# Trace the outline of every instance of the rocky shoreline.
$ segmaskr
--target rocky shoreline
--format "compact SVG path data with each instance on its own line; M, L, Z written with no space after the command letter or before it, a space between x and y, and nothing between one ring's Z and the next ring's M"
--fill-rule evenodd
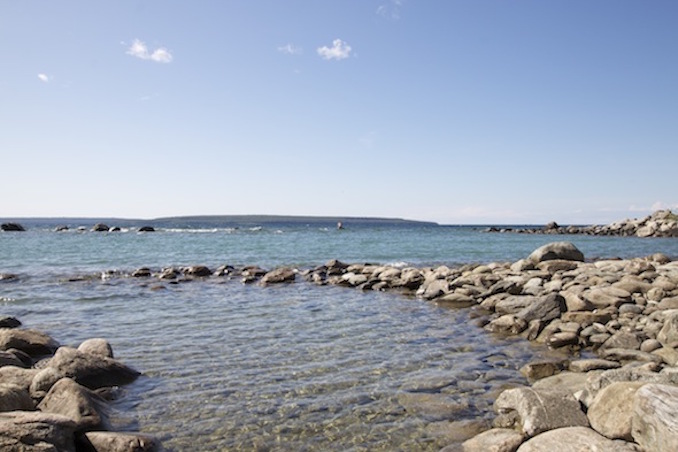
M568 226L562 227L555 222L551 222L540 228L513 228L509 227L503 228L493 227L487 228L485 232L498 232L509 233L558 235L571 234L579 234L601 236L622 236L651 237L678 237L678 216L669 210L660 210L642 219L628 219L605 225L581 226Z
M394 291L453 308L470 308L476 323L490 333L505 336L516 336L568 352L571 359L530 363L520 370L532 385L507 389L496 398L494 428L443 450L486 451L580 450L583 446L602 451L625 450L653 452L672 450L678 441L678 262L660 253L642 258L587 261L581 252L569 242L556 242L543 246L518 262L470 264L454 268L443 266L423 268L389 266L374 264L346 264L334 259L314 269L278 268L269 271L257 266L236 267L225 265L213 270L205 266L173 267L156 270L144 267L128 272L106 272L97 276L105 279L119 277L138 278L153 289L196 280L228 279L250 284L287 284L302 280L321 285L337 285L363 290ZM43 394L33 391L34 379L51 369L49 383L56 383L59 377L74 377L55 364L39 364L22 372L28 372L20 385L36 403ZM87 352L61 347L51 359L37 363L59 363L59 359L79 359ZM135 438L152 449L160 447L152 438L131 434ZM83 437L82 428L68 427L66 436ZM596 353L598 358L578 359L581 351ZM0 351L18 347L0 343ZM20 329L0 329L2 334ZM74 383L86 386L78 376ZM112 360L104 354L98 359Z
M21 323L15 317L0 318L0 449L7 451L39 451L80 452L103 451L109 452L158 451L162 450L161 444L155 438L139 433L109 431L107 401L115 398L118 387L132 382L139 376L139 372L114 359L112 348L106 340L99 338L88 339L75 348L60 345L55 339L40 331L21 328Z

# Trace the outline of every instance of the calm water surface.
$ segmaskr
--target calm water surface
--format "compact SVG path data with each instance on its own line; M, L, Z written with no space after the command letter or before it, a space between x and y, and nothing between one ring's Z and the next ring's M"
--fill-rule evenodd
M547 350L519 341L499 340L472 325L468 310L451 310L393 293L362 292L338 287L319 287L303 282L284 286L262 287L220 277L180 284L124 277L125 273L145 265L155 270L172 265L258 265L267 268L288 264L308 269L335 257L348 262L369 262L425 265L518 260L546 242L564 239L574 242L588 257L630 257L662 252L678 258L678 241L669 239L628 239L487 234L472 228L366 227L337 231L330 227L281 225L275 227L160 230L155 233L53 233L49 227L29 229L26 233L0 233L0 273L17 274L18 280L0 282L1 314L18 316L26 326L47 330L63 344L74 345L89 337L105 337L111 342L119 359L143 372L141 379L123 389L121 398L112 405L116 428L155 433L169 450L434 450L459 440L460 431L471 429L470 420L491 418L491 403L502 388L525 382L516 370L529 361L549 354ZM112 277L101 278L102 271L117 270Z

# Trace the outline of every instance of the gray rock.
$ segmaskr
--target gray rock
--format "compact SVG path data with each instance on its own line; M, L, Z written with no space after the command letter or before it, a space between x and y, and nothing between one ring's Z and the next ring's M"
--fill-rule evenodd
M634 399L636 391L646 383L641 382L615 382L602 389L596 396L588 408L587 414L591 427L599 433L611 439L623 439L627 441L633 441L631 429L632 423Z
M566 366L566 361L563 360L559 361L550 361L532 362L527 364L520 368L520 372L528 381L533 382L556 374L563 370Z
M620 441L616 441L606 438L593 430L585 427L568 427L557 429L543 433L523 443L517 450L517 452L544 452L548 451L569 452L582 452L586 451L605 452L640 452L638 448L631 443Z
M511 295L498 300L494 307L495 311L500 314L515 314L536 303L539 299L538 297L531 295Z
M513 314L506 314L489 322L485 327L485 329L494 333L514 335L519 334L527 328L527 322Z
M579 372L586 373L593 370L606 370L613 369L621 367L621 364L619 362L615 361L600 359L581 359L570 362L569 366L569 370L573 372Z
M283 267L271 271L267 273L262 277L261 282L262 285L273 284L287 283L291 283L295 281L297 272L293 268Z
M510 389L502 392L494 404L495 411L501 414L510 411L514 411L518 413L522 430L529 437L534 436L542 432L568 426L588 426L588 420L582 411L579 402L570 394L559 391L544 391L526 387Z
M70 378L63 378L54 384L38 406L41 411L48 413L59 414L69 418L75 423L77 431L99 430L108 428L108 419L106 413L105 403L100 397L90 390L78 384Z
M610 348L619 348L633 350L639 350L640 348L641 341L637 335L633 333L625 331L617 331L601 345L601 349Z
M77 350L81 352L104 357L109 358L114 358L113 353L112 347L108 341L102 338L93 338L84 341L80 345Z
M618 348L610 348L599 351L601 358L611 360L618 361L622 363L635 362L633 361L644 362L650 362L660 364L664 361L660 356L650 353L646 353L639 350L633 350Z
M665 317L664 321L664 325L657 336L657 339L663 346L675 348L678 347L678 311L673 311Z
M632 435L636 442L647 451L668 451L675 450L678 443L678 388L674 386L651 384L647 384L636 392L633 406Z
M14 366L6 366L0 368L0 381L3 383L14 384L28 390L34 377L40 371L36 369L27 369Z
M28 329L0 329L0 350L6 350L15 348L24 352L31 356L40 356L52 354L59 346L58 342L45 333L36 330Z
M532 384L532 388L536 390L559 391L568 393L574 396L585 389L588 378L593 374L601 372L599 371L592 371L588 374L565 371L555 375L541 379Z
M1 318L0 319L0 328L17 328L21 326L21 322L17 319L14 317L10 317L6 316Z
M136 379L141 373L113 359L80 352L78 350L68 347L60 347L55 354L50 360L48 366L56 370L59 376L72 378L78 383L90 389L97 389L102 387L115 386L130 383Z
M79 450L99 452L159 452L163 450L160 442L156 439L146 434L127 432L89 432L78 439Z
M8 366L25 367L31 367L28 365L13 353L10 351L0 351L0 367Z
M37 371L29 385L29 392L32 398L38 400L42 399L56 382L60 380L64 376L56 369L51 367L47 367Z
M547 322L560 317L562 312L566 311L566 306L564 298L558 294L551 294L539 298L518 312L516 315L524 320L528 323L533 320L539 320Z
M97 232L108 232L110 229L111 228L107 225L102 223L97 223L92 227L92 231Z
M35 406L26 388L17 385L5 383L0 383L0 412L3 412L19 410L30 411L35 409Z
M546 343L549 346L553 348L559 348L572 345L577 345L579 342L579 338L577 334L573 332L563 331L554 333L547 338Z
M462 445L463 452L514 452L523 441L523 436L514 430L502 428L494 428L481 433L466 441Z
M0 450L23 452L42 451L75 452L74 436L75 424L69 419L64 416L36 411L14 411L0 414Z
M208 267L201 265L197 265L195 266L191 266L183 269L183 273L188 276L199 277L206 277L211 276L213 272Z
M528 258L532 262L537 263L550 260L557 260L555 259L574 261L584 261L584 255L576 246L569 242L556 242L547 244L533 251Z

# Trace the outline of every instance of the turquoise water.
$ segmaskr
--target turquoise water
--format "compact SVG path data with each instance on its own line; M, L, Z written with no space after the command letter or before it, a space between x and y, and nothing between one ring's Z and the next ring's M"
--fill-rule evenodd
M266 287L242 284L238 278L216 277L180 284L124 276L137 268L194 265L257 265L270 269L284 264L308 269L335 258L348 262L369 262L416 266L518 260L546 242L565 239L574 242L588 258L645 256L659 251L678 258L678 239L644 239L577 236L533 236L513 234L489 234L472 227L356 226L339 231L330 225L246 225L236 228L160 228L156 233L138 233L131 229L117 233L53 232L53 225L36 222L24 233L0 233L0 273L17 275L16 279L0 281L1 314L18 316L26 326L43 329L68 346L91 337L105 337L112 343L117 357L144 373L138 381L122 389L122 396L112 405L116 428L156 434L169 450L435 450L456 440L471 420L491 418L491 403L502 388L524 382L517 370L528 361L547 355L548 350L519 341L500 340L474 326L467 310L452 310L394 293L364 292L338 287L318 287L299 280L293 285Z

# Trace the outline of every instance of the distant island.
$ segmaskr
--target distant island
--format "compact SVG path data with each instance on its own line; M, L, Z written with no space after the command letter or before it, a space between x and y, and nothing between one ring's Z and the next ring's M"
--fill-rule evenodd
M196 216L180 216L146 219L87 217L45 217L0 219L3 231L18 231L34 228L49 228L61 230L85 227L89 230L93 225L97 228L101 227L110 225L111 229L118 228L228 228L278 225L334 227L349 228L353 226L361 226L365 227L374 226L426 226L437 227L439 223L395 218L367 217L262 215L198 215Z

